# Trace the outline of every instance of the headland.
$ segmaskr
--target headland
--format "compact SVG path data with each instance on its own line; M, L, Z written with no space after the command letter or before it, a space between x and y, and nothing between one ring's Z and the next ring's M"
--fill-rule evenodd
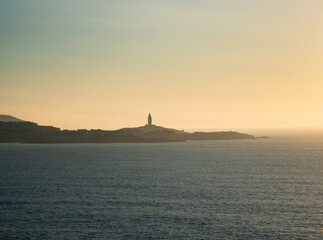
M0 142L42 143L143 143L166 142L183 142L193 140L222 140L245 139L256 139L256 137L248 134L229 131L217 132L195 132L191 133L180 130L153 125L150 113L148 119L148 124L139 127L131 128L124 128L117 130L109 130L93 129L89 130L85 129L71 130L64 130L51 126L41 126L35 123L26 121L0 121Z

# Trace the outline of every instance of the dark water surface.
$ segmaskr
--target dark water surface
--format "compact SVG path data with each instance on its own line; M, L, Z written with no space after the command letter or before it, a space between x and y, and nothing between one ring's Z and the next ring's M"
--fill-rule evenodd
M323 239L323 141L305 140L248 140L244 141L197 141L185 143L143 144L61 144L54 145L41 144L0 144L0 239Z

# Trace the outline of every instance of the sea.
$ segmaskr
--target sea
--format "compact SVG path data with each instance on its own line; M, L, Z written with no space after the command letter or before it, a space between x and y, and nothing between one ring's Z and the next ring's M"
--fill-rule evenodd
M270 139L211 141L193 141L181 143L158 143L72 144L20 144L14 143L0 144L0 239L172 239L176 240L189 239L323 239L323 138L272 138Z

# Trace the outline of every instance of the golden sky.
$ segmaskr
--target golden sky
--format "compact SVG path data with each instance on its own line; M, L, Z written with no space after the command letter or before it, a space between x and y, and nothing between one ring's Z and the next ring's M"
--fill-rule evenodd
M22 119L69 129L86 128L116 129L127 126L137 126L145 124L148 113L153 115L153 124L178 128L308 127L323 127L323 1L315 0L200 0L171 0L105 1L101 0L39 1L0 1L0 114L9 114Z

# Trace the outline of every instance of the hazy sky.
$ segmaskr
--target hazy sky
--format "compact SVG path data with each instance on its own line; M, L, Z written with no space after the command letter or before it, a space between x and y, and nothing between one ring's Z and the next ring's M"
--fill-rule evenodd
M138 0L54 0L25 1L1 0L0 5L0 114L8 114L44 125L52 125L63 128L91 128L114 129L127 126L145 125L148 112L152 113L154 124L179 128L282 127L323 127L323 1L319 0Z

